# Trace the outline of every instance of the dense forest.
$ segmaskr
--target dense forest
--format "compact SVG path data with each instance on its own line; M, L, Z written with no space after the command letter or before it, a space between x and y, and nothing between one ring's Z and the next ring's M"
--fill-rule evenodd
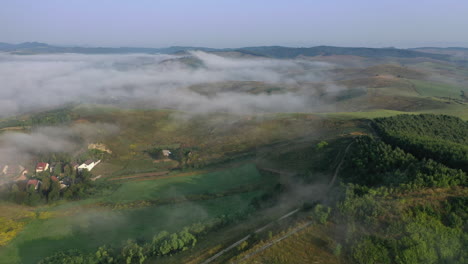
M426 115L408 116L375 119L374 125L382 139L365 136L356 138L348 155L341 176L344 182L340 188L342 196L336 200L331 220L344 231L336 238L343 247L346 261L360 264L383 263L413 264L420 263L467 263L468 255L464 249L468 247L468 202L466 187L468 178L466 172L462 170L459 153L465 153L467 141L467 123L457 118L446 116Z
M422 115L401 115L393 117L374 119L373 125L379 135L386 143L397 146L419 158L430 158L451 167L463 170L468 173L468 122L455 117L443 115L424 114Z
M352 150L349 156L346 168L344 173L346 174L345 180L351 182L365 186L374 187L384 186L393 187L398 187L408 189L416 189L426 187L447 187L467 184L467 174L461 170L453 169L446 166L433 160L424 158L420 160L411 154L404 151L397 147L393 147L383 142L367 136L363 136L356 139Z

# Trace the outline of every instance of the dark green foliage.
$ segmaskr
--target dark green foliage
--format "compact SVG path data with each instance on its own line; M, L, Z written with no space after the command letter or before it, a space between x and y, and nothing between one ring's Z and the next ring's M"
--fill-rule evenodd
M29 125L29 122L28 122L24 120L19 120L15 118L11 118L13 119L8 119L0 121L0 130L1 128L14 127L23 127Z
M97 184L97 183L91 180L92 175L87 169L79 171L74 170L68 165L66 165L66 172L59 178L69 187L62 189L61 184L57 181L52 180L50 171L45 171L37 174L33 179L37 180L41 182L38 189L36 191L33 184L27 186L26 182L8 184L3 187L3 194L1 198L20 204L24 204L32 206L36 206L42 204L56 201L62 198L72 200L77 200L85 198L93 194L95 194L106 188L112 188L112 183L106 183L105 186Z
M396 200L389 201L370 189L364 195L361 188L351 184L346 187L347 196L338 204L339 214L333 219L347 227L344 231L344 246L349 257L356 263L457 263L464 263L468 256L464 249L468 243L468 238L462 224L468 220L466 214L466 197L449 197L438 205L425 204L410 206L403 211L395 211L400 201Z
M383 142L367 136L357 138L352 150L349 154L345 171L347 181L367 186L389 186L394 187L398 186L412 189L426 187L446 187L458 185L465 185L467 180L467 175L463 171L452 169L432 160L419 160L412 155L404 151L397 147L395 148Z
M41 113L33 115L31 118L31 125L34 126L47 126L63 124L69 123L72 119L71 116L71 112L69 109L65 108L64 109L60 109Z
M450 167L461 169L468 173L468 122L462 120L456 117L441 115L425 114L423 115L402 115L385 118L378 118L374 120L373 125L384 141L392 145L397 146L419 158L429 158L442 163Z
M116 263L115 254L115 253L112 248L109 248L105 246L102 246L101 248L100 246L95 254L96 260L101 264L109 264Z
M123 259L123 263L129 264L136 263L142 264L145 260L148 257L144 254L143 249L143 247L142 247L132 240L128 240L121 250L121 258Z
M146 154L147 153L152 157L150 158L157 159L163 159L164 157L163 153L162 152L163 149L161 148L156 147L154 148L153 148L146 150Z
M204 234L208 229L212 229L223 222L221 218L214 221L210 221L205 223L199 223L183 228L183 230L177 233L171 233L163 231L154 236L152 240L147 243L142 244L130 239L125 242L120 249L110 248L106 246L102 246L98 248L95 254L84 254L78 251L74 250L56 253L52 256L46 258L39 262L41 264L51 263L82 264L103 264L122 263L131 264L135 263L142 264L149 258L159 256L159 257L168 256L186 250L195 246L197 241L196 237Z
M91 254L83 254L80 252L76 250L69 250L69 251L57 253L38 262L38 264L97 264L99 263L97 259Z
M320 204L317 204L314 208L312 213L312 217L319 223L321 224L325 224L326 223L331 212L331 208Z
M382 242L377 239L373 237L364 237L352 247L352 256L356 263L363 264L376 264L374 263L384 264L391 263L391 259L390 259L388 250Z
M263 56L277 58L294 58L301 55L304 56L319 56L342 55L351 55L367 57L373 57L377 58L382 57L400 57L404 58L427 57L438 59L445 59L449 56L444 55L424 53L410 50L406 50L391 48L352 48L344 47L322 46L307 48L293 48L277 46L265 46L261 47L247 47L238 50L241 52L259 56Z
M400 116L378 119L373 123L383 141L369 137L357 137L347 158L342 175L347 184L342 186L343 195L337 203L337 209L332 220L344 226L342 242L347 259L356 263L389 263L406 264L429 263L466 263L468 256L465 249L468 245L468 237L466 233L468 229L468 198L464 196L468 176L461 169L466 165L465 152L468 141L468 124L455 117L430 115ZM430 196L435 189L442 193L451 193L447 196L439 195ZM430 199L425 201L421 196Z

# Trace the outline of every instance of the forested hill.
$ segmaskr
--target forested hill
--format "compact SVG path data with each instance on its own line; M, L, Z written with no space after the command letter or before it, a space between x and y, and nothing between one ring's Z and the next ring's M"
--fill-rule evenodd
M163 48L120 47L116 48L108 47L71 47L55 46L43 43L33 42L26 42L18 44L0 43L0 51L21 54L54 53L70 53L93 54L114 54L137 53L144 53L153 54L157 53L168 54L175 54L192 50L200 50L210 52L235 51L246 54L274 58L294 58L300 56L319 56L342 55L350 55L377 58L391 57L404 58L413 58L422 57L440 60L448 60L451 55L441 54L436 54L406 49L386 48L343 47L321 46L302 48L275 46L247 47L234 49L218 49L203 47L189 47L179 46Z
M416 51L403 49L389 48L376 48L354 47L345 47L321 46L306 48L295 48L276 46L265 46L261 47L250 47L239 49L239 51L253 55L277 58L294 58L298 56L319 56L342 55L350 55L376 58L387 57L410 58L423 57L441 60L445 60L450 57L447 55L435 54Z
M425 114L421 115L401 115L393 117L375 119L373 125L378 133L386 143L397 146L419 158L429 158L442 163L450 167L463 170L468 172L468 122L462 120L456 117L442 115Z

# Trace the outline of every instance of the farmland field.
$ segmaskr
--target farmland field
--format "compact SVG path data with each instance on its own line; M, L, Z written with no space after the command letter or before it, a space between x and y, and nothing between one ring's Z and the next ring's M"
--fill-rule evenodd
M23 231L6 246L0 250L0 259L9 261L3 263L33 263L57 251L75 248L89 252L104 244L118 246L128 239L136 239L147 240L160 231L177 231L184 227L196 222L201 222L220 217L239 213L248 209L253 198L260 196L264 192L260 188L207 200L188 201L172 204L115 210L108 207L101 207L94 204L102 202L110 202L116 204L139 200L139 201L199 195L210 193L215 194L244 185L254 185L262 182L262 177L258 172L253 164L246 164L238 167L230 168L206 174L147 181L126 182L112 194L104 197L86 200L66 205L41 209L50 212L50 217L45 219L35 219L28 222ZM264 187L275 182L270 179Z

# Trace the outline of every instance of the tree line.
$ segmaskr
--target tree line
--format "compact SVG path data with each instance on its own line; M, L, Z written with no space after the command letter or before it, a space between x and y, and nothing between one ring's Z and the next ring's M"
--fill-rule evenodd
M71 250L59 252L40 261L39 264L105 264L122 263L131 264L136 263L141 264L150 258L164 257L173 255L179 252L188 250L194 247L200 237L234 220L228 217L218 217L202 223L198 222L184 228L180 231L171 233L166 231L162 231L153 236L152 240L145 242L140 242L130 239L126 241L119 247L112 247L104 245L100 247L93 253L86 253L76 250Z
M411 154L406 152L398 147L394 147L381 141L368 136L361 136L356 139L345 163L344 176L345 181L365 186L374 187L384 186L389 187L399 187L413 190L428 187L445 187L461 185L466 186L468 178L465 172L459 169L453 169L446 166L433 160L424 158L419 160Z
M428 114L420 115L400 115L392 117L382 118L375 119L372 124L381 138L387 143L400 148L414 155L419 158L429 158L442 163L450 167L465 170L463 171L468 172L468 122L452 116Z

